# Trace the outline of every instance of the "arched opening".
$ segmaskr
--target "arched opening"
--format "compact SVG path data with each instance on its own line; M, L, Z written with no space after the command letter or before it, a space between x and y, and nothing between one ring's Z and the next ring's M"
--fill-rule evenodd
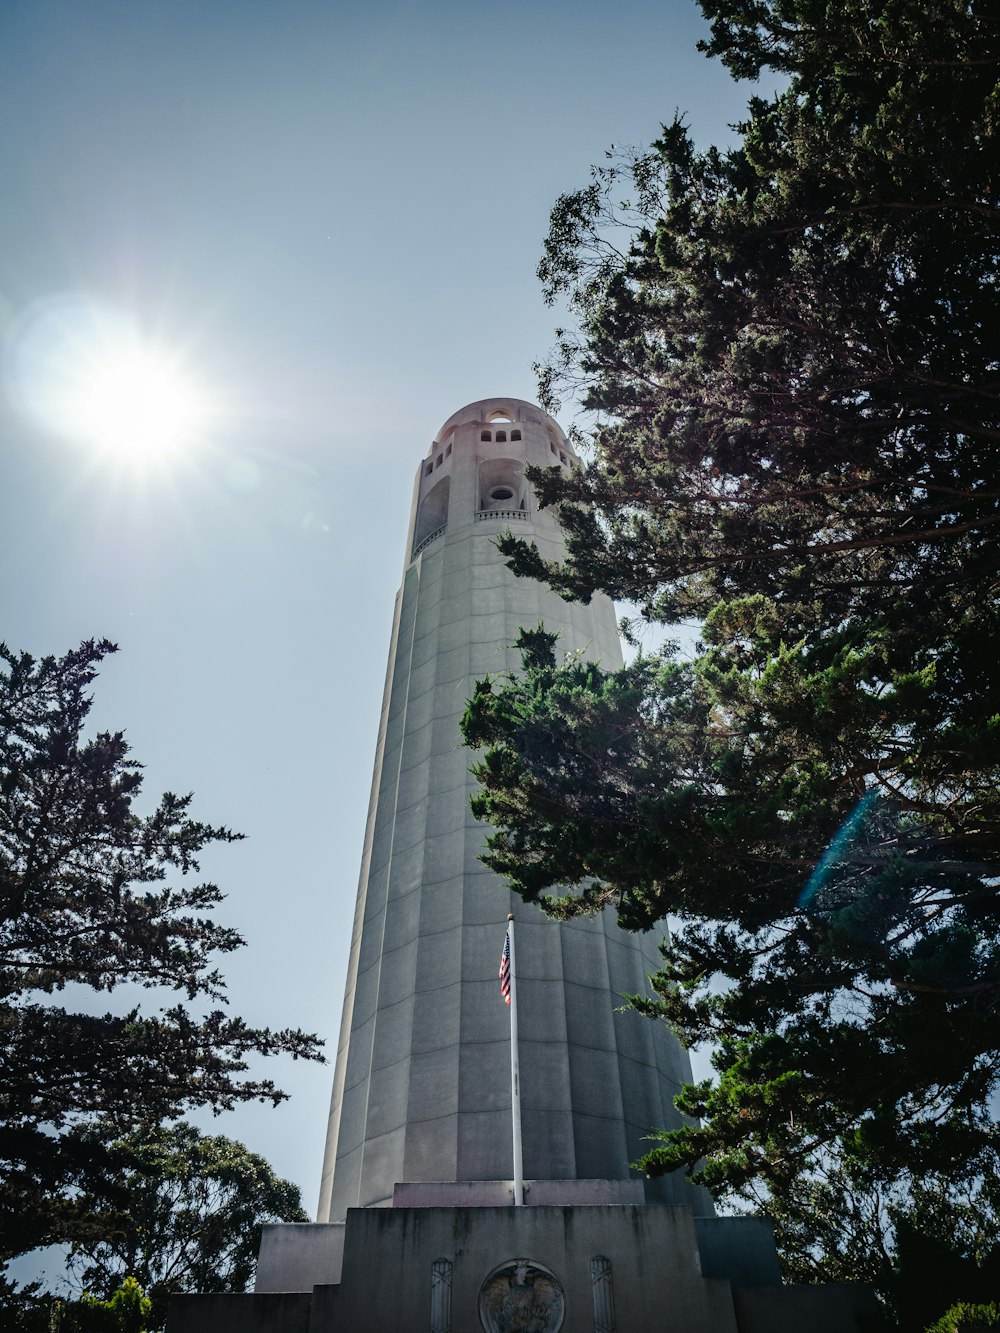
M479 476L479 511L498 511L525 510L527 506L527 489L522 473L522 465L520 461L508 458L484 460L480 465Z
M414 551L428 537L447 523L450 489L450 477L442 477L427 493L420 502L414 536Z

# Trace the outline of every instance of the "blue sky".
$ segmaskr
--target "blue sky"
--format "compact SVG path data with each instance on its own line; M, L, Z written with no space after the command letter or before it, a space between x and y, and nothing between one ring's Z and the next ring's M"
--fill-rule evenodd
M230 895L221 915L244 932L249 947L225 963L233 1009L252 1022L317 1030L335 1046L394 593L399 581L414 470L438 426L464 403L494 394L534 398L531 363L546 353L556 321L533 278L549 211L559 192L581 186L609 144L647 143L679 107L701 143L725 141L746 100L721 67L693 50L705 26L693 3L593 4L322 3L295 0L0 0L0 346L4 375L0 400L2 639L36 654L64 651L86 637L107 636L121 645L96 687L98 725L126 729L153 798L162 789L196 792L196 813L247 832L247 842L214 852L203 867ZM217 408L193 448L175 461L145 468L107 457L24 414L23 348L37 314L85 302L116 312L195 374ZM270 1062L293 1099L278 1111L250 1106L209 1124L260 1151L315 1204L332 1069Z

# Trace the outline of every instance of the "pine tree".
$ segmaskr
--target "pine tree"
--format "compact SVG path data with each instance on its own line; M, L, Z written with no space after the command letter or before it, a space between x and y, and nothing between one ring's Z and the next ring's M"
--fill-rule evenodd
M577 657L562 661L542 630L522 632L523 670L479 685L465 721L467 743L482 749L476 811L493 826L487 860L525 896L560 916L610 905L632 930L672 919L662 969L636 1007L669 1022L687 1043L712 1043L716 1077L683 1093L681 1108L702 1121L665 1135L644 1161L648 1171L691 1169L721 1197L771 1197L807 1224L806 1187L824 1169L865 1172L885 1190L941 1171L957 1187L977 1180L998 1142L990 1110L1000 1047L1000 654L998 650L1000 370L996 347L998 28L996 7L959 0L702 0L713 31L705 47L741 78L776 72L783 91L752 99L735 149L697 151L679 118L644 152L612 151L586 187L557 201L540 271L549 300L564 300L573 319L540 377L549 407L568 385L592 413L585 469L528 471L541 504L555 506L568 543L561 563L508 534L500 543L516 573L546 579L567 597L587 599L597 589L638 604L641 617L668 626L693 618L703 624L701 651L688 663L667 650L610 673Z
M0 1261L38 1246L102 1234L86 1196L123 1168L119 1141L199 1106L221 1111L248 1100L281 1101L285 1095L270 1079L246 1076L248 1057L286 1053L296 1058L319 1059L319 1041L301 1031L254 1028L224 1011L224 981L213 960L242 946L239 934L208 916L224 896L214 884L193 882L202 849L239 836L191 817L191 797L166 793L148 813L141 813L142 773L121 732L86 736L91 684L111 643L88 642L61 658L35 659L0 649L0 945ZM124 986L156 992L153 1005L129 1004L101 1014L99 1002L78 1009L56 1002L65 993L98 997Z

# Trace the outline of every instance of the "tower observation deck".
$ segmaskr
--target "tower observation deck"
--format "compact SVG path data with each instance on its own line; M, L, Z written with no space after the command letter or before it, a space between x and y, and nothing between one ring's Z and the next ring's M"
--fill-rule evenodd
M349 1208L390 1205L399 1182L504 1181L512 1177L508 1015L498 991L497 970L508 911L516 914L524 1171L527 1180L626 1180L651 1128L679 1124L672 1098L690 1074L687 1055L665 1028L622 1008L622 994L642 991L659 961L656 937L623 933L609 915L557 924L522 902L480 861L485 831L469 810L471 754L460 743L459 721L477 678L517 667L516 631L541 622L558 634L561 651L582 650L611 668L622 662L613 604L599 595L588 605L566 602L540 583L513 577L493 543L506 527L536 542L545 557L559 557L563 541L554 514L538 510L523 465L570 468L577 460L558 423L529 402L497 397L470 404L447 419L417 470L401 590L397 595L358 894L320 1200L319 1222L341 1222ZM711 1211L704 1195L681 1179L646 1182L647 1201L693 1204L698 1212Z

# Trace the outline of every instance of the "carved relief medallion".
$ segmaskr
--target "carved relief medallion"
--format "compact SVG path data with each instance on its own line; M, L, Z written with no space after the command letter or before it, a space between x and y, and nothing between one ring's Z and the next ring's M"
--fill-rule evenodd
M557 1333L563 1322L565 1311L565 1298L561 1284L554 1274L542 1265L524 1258L510 1260L493 1270L484 1281L479 1296L479 1316L486 1333Z

